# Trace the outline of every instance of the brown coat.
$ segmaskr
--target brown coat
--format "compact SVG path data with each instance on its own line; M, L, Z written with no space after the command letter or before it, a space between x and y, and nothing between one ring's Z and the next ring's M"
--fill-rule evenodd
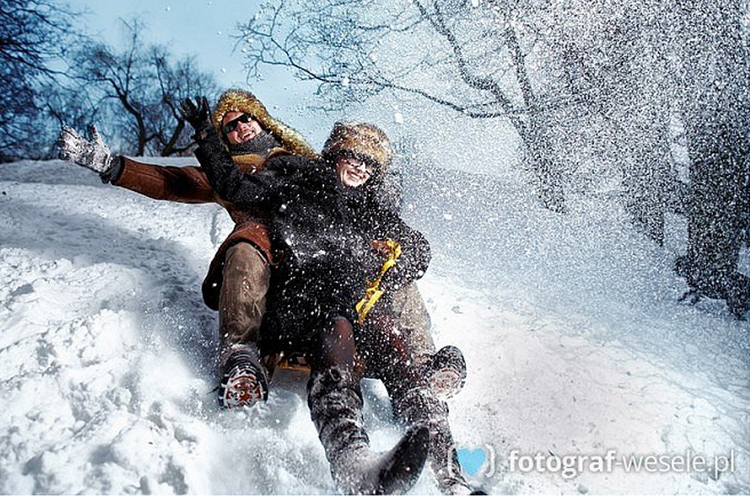
M216 203L225 208L235 224L235 228L223 242L214 256L203 284L203 298L208 307L217 310L219 293L221 287L225 255L228 248L239 242L248 242L257 247L269 262L274 263L267 227L267 218L262 212L239 208L232 204L223 200L213 191L203 170L197 166L176 167L147 164L123 156L123 166L120 175L111 183L155 199L194 204L207 203ZM237 161L240 171L252 173L262 169L264 165L264 159L257 155L246 155Z

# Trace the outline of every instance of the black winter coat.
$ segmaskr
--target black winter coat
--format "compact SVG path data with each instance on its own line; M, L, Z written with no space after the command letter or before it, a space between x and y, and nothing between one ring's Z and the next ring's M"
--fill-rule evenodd
M421 276L427 268L430 256L428 243L420 233L408 227L393 209L379 201L379 180L374 176L364 187L348 188L341 186L333 166L325 162L287 154L272 157L266 162L264 171L251 175L240 172L214 132L199 142L196 154L212 186L220 197L240 207L261 208L272 216L269 226L273 249L279 253L274 258L280 261L273 271L261 336L261 344L264 353L283 351L306 351L323 326L330 325L331 319L341 315L355 322L354 307L364 294L366 281L377 274L386 257L371 250L371 241L381 239L394 239L402 245L402 255L384 282L384 289L404 284Z

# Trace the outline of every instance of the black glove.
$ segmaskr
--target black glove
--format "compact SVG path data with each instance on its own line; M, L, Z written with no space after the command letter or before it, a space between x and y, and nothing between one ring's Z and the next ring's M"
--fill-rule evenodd
M59 158L70 161L97 172L103 177L110 173L118 160L118 158L112 154L101 138L94 126L89 126L88 130L91 138L86 138L73 129L67 126L62 128L56 144L60 147Z
M207 131L213 127L208 101L205 96L197 97L195 103L187 97L181 105L181 113L185 120L189 122L195 131L194 139L205 139Z

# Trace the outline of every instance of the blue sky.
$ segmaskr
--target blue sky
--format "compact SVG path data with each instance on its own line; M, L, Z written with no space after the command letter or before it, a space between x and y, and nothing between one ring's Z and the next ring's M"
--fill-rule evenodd
M243 83L242 57L238 50L233 54L234 41L230 36L236 34L236 24L251 19L261 2L250 0L239 2L199 0L67 0L73 9L91 11L80 19L90 32L98 34L106 41L116 46L122 42L125 35L121 19L130 20L136 14L148 25L148 41L163 43L177 54L197 54L199 64L205 69L215 71L222 85L233 85Z
M63 0L75 10L89 12L81 17L81 22L89 34L97 34L106 42L116 47L124 43L125 30L121 19L130 20L137 14L146 23L148 30L146 41L166 45L177 56L196 54L198 64L206 71L213 72L221 87L239 87L250 89L267 105L274 115L301 131L307 127L299 108L306 93L288 71L277 71L265 81L246 83L242 55L239 48L234 50L237 23L244 23L254 15L261 4L260 0L229 1L225 0Z

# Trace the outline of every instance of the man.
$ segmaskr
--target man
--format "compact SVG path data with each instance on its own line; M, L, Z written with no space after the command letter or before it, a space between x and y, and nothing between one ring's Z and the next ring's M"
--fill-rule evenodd
M220 246L212 260L202 287L204 301L208 307L219 311L219 343L220 401L224 407L242 406L268 397L268 380L266 370L261 364L257 346L258 332L265 308L270 274L269 265L274 262L264 212L242 209L220 199L211 188L203 170L197 166L171 167L142 163L123 156L112 155L94 129L92 140L88 140L71 129L64 128L60 136L61 157L98 172L104 181L156 199L188 203L217 203L225 208L235 224L234 229ZM230 89L220 96L216 108L217 127L238 166L250 174L261 168L267 155L276 148L307 157L317 157L316 153L296 132L271 116L261 102L249 91Z

